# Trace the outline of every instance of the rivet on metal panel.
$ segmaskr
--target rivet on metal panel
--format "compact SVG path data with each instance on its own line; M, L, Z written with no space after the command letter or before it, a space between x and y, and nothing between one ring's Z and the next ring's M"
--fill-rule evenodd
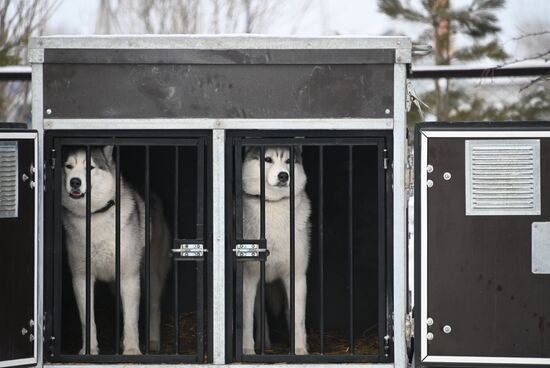
M451 173L447 172L446 171L443 175L444 180L448 180L447 181L451 179Z
M27 174L23 173L21 179L22 177L22 181L25 182L29 179L29 176Z
M429 332L430 333L427 333L426 337L428 341L432 341L434 338L434 337L433 333Z
M428 326L432 326L434 323L434 322L433 318L429 317L426 321L426 323Z
M452 329L450 325L445 325L443 328L443 332L447 334L451 333Z
M433 183L434 184L432 180L427 180L427 187L429 188L433 187Z
M35 320L31 319L29 321L29 326L32 327L34 326L34 321Z
M391 111L388 107L386 110L385 108L385 114L388 115L392 112Z
M23 336L27 334L28 332L28 330L27 329L23 327L21 330L21 335L23 335Z
M31 189L34 189L35 187L35 182L33 181L31 181L29 185Z
M426 170L428 173L432 173L434 169L433 166L434 165L429 164L428 166L427 164Z
M46 109L46 113L47 115L51 115L52 114L52 110L50 109Z
M35 335L31 334L29 336L29 342L33 342L34 340L34 336Z

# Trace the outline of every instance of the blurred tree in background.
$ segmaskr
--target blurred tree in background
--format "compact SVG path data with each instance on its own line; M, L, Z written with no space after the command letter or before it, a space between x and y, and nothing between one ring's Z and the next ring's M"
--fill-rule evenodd
M148 33L152 34L167 33L254 33L262 33L275 17L281 16L287 6L291 6L303 13L310 7L312 0L100 0L96 28L96 33Z
M42 34L47 20L52 14L60 3L60 0L0 0L0 66L21 65L27 64L27 46L30 36ZM0 116L6 119L23 117L26 121L30 120L30 83L11 82L9 83L0 83Z
M423 44L430 44L433 48L432 56L434 65L450 65L456 62L463 63L487 59L503 61L507 58L507 54L497 40L497 35L500 30L495 12L504 6L505 0L472 0L468 6L453 6L451 0L421 0L418 7L413 5L409 1L399 0L378 0L379 10L394 19L400 19L418 24L423 30L417 42ZM459 83L455 85L450 79L436 79L434 83L434 89L421 95L421 99L433 108L432 112L438 121L461 120L472 120L481 119L482 114L479 108L485 108L484 101L478 98L467 89L461 87ZM420 121L419 112L413 111L409 117L409 121L413 123Z

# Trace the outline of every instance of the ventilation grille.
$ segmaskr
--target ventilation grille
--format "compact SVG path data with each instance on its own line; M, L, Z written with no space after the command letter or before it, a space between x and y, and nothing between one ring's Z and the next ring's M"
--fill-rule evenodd
M519 139L515 140L467 140L465 144L466 152L466 215L540 215L540 140L531 140Z
M0 141L0 218L12 218L18 216L18 153L17 141Z

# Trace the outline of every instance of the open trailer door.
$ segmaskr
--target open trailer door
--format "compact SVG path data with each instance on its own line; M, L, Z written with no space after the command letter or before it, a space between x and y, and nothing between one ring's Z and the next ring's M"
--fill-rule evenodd
M35 171L37 160L37 133L30 131L12 131L0 130L0 367L37 364L37 306L36 299L37 277L36 273L37 215L37 189L35 183Z
M417 366L465 366L550 365L550 123L462 124L419 124L416 132L415 201L415 353Z

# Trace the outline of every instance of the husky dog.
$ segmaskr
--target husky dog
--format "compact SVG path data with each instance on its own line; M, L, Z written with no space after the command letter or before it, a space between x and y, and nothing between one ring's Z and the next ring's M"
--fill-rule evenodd
M98 348L94 310L94 281L114 282L116 262L115 249L115 222L116 164L112 158L113 146L91 149L90 175L91 179L91 241L90 354L98 354ZM140 354L138 324L140 296L140 268L144 252L145 214L144 202L138 193L121 176L120 181L120 287L124 325L123 330L123 354ZM67 155L64 161L63 177L62 204L64 208L62 217L74 291L81 321L83 346L79 354L85 354L86 308L86 197L88 185L86 181L86 150L80 149ZM150 349L156 352L160 347L160 301L164 282L170 266L169 257L170 235L164 216L161 204L157 197L151 194L150 214L151 254L150 294L151 292Z
M242 170L243 204L243 230L245 239L258 239L260 235L260 167L265 167L265 188L265 219L267 247L270 253L266 262L266 282L272 282L278 279L282 280L288 301L290 299L290 199L290 181L294 180L295 188L295 354L307 354L305 323L306 295L307 290L306 275L310 250L310 216L311 208L309 199L305 191L306 175L303 168L300 149L295 149L294 179L290 177L290 152L289 148L266 147L264 162L260 163L260 152L258 148L251 148L246 152ZM258 262L245 262L243 276L243 354L255 354L253 333L255 300L260 278L260 267Z

